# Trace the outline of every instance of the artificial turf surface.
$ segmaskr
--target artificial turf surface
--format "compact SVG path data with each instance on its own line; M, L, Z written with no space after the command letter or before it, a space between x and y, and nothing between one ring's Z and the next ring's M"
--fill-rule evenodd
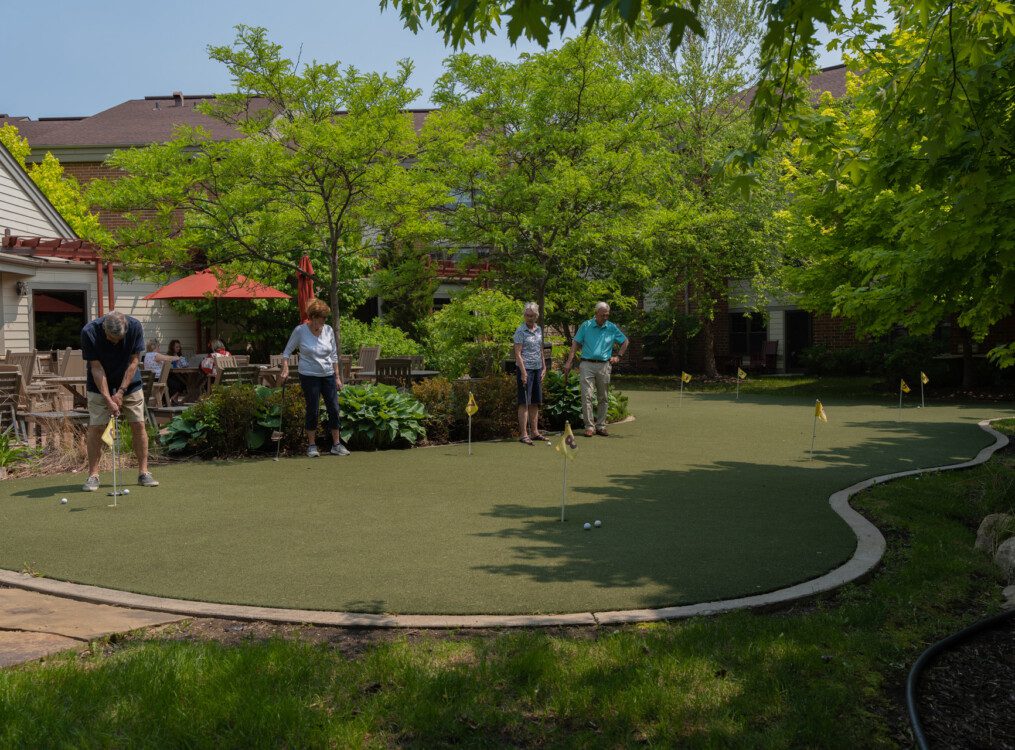
M464 445L322 457L184 463L158 468L159 489L132 488L116 509L107 508L108 474L101 493L81 493L82 475L66 475L0 483L0 567L129 591L205 601L313 609L401 613L488 614L598 611L684 604L761 593L821 575L852 556L856 538L826 503L829 493L872 475L968 460L993 439L974 424L980 419L1014 414L993 404L898 410L882 405L827 401L829 424L819 424L814 459L808 458L814 401L764 396L686 395L680 405L672 392L631 392L633 422L612 426L610 438L579 439L577 457L569 465L567 522L559 523L563 458L549 447L506 442L475 444L470 458ZM601 518L602 528L584 531L581 523Z

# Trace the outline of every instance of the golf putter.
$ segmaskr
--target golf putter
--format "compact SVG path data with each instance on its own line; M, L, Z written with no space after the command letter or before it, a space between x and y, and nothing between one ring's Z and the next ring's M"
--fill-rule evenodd
M106 495L113 497L113 502L106 507L117 507L117 498L121 493L118 487L119 463L119 423L118 419L114 418L113 427L113 439L112 452L113 466L112 470L113 478L113 491Z
M281 401L279 423L279 428L273 431L270 439L276 442L276 455L274 461L279 461L280 447L283 436L282 428L285 410L285 389L288 378L282 382Z

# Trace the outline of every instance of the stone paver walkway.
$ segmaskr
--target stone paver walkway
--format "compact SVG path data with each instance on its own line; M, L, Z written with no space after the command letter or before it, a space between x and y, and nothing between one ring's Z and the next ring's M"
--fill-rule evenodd
M0 588L0 667L11 666L70 649L81 648L93 639L184 619L177 615L87 603L15 588Z

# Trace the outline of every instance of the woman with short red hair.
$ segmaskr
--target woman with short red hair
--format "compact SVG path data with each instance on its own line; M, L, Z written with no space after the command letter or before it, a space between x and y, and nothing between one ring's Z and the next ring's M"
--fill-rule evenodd
M320 400L323 396L328 415L328 426L331 432L333 443L330 453L337 456L346 456L350 452L340 443L340 418L337 394L343 386L340 370L340 361L334 329L325 322L331 315L330 306L318 299L312 299L307 307L308 321L295 328L282 354L283 360L280 376L283 382L289 375L289 358L295 350L299 350L298 374L306 403L305 429L308 445L307 454L310 458L320 456L316 441Z

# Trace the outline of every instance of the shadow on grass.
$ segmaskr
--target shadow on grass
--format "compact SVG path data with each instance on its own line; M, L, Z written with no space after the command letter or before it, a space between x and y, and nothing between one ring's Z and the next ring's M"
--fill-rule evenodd
M857 548L852 530L827 506L830 493L875 475L967 461L977 451L965 436L963 453L950 449L961 427L951 422L901 425L888 422L877 426L887 434L839 451L824 449L786 466L727 460L679 469L656 468L635 473L610 475L607 485L582 485L580 459L572 464L574 481L567 495L566 522L560 523L560 506L496 505L487 515L505 520L504 529L482 535L511 540L514 562L476 566L487 573L543 583L579 582L601 589L641 588L645 593L639 606L666 606L764 593L817 577L846 562ZM583 523L601 519L602 527L583 530Z

